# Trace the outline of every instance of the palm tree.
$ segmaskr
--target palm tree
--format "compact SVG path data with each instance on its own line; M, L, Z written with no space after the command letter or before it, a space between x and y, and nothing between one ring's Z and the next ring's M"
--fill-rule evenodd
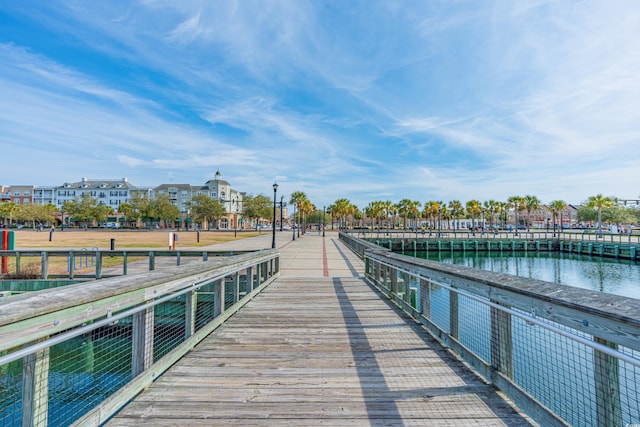
M507 202L497 202L496 212L498 215L498 220L502 222L502 226L505 227L508 219L508 215L510 207L510 204Z
M436 223L435 219L438 214L440 210L441 202L431 200L426 202L425 201L423 212L425 216L429 218L431 227L430 228L434 229Z
M407 220L413 202L409 199L404 199L400 200L396 206L397 212L402 216L403 220L403 229L407 229Z
M460 201L456 200L454 200L449 202L448 206L451 212L452 217L455 221L455 225L456 231L459 227L459 218L462 214L464 210L464 209Z
M303 201L307 199L307 197L305 193L301 191L296 191L291 194L289 204L295 205L297 211L298 217L297 221L294 217L294 221L298 227L298 238L300 234L300 226L301 206Z
M601 194L597 194L599 195L589 197L586 206L592 209L597 209L598 213L598 233L601 237L602 233L602 209L614 207L613 206L615 198L605 197Z
M334 214L338 217L340 226L338 228L346 228L347 220L347 215L349 214L351 203L350 201L344 198L342 198L335 201L333 205L333 210Z
M482 205L480 201L473 199L466 202L466 210L469 216L471 216L472 222L472 228L475 234L475 220L476 216L482 213Z
M515 234L518 235L518 216L519 212L523 210L525 207L525 200L523 197L519 196L512 196L508 198L508 203L514 208L515 218L515 225L516 227Z
M489 212L489 218L490 228L493 228L494 222L494 214L496 213L497 207L498 202L494 200L489 200L484 202L484 205L485 211Z
M417 232L419 225L419 219L421 203L418 201L411 201L408 205L408 214L412 216L415 220L415 226L416 232Z
M389 218L393 209L393 204L391 201L387 200L381 202L383 208L385 213L386 223L387 227L386 225L387 231L389 228Z
M554 221L554 230L553 235L555 238L556 234L556 220L559 212L560 214L565 208L566 210L567 204L562 200L555 200L551 202L550 202L548 206L551 211L553 215ZM558 232L558 236L560 236L560 233L562 229L562 222L561 220L560 228Z
M441 207L440 208L440 216L443 221L445 221L447 231L448 230L450 230L451 226L450 222L452 218L452 213L448 208L446 204L442 203Z
M541 203L539 199L535 196L531 195L524 195L524 205L527 212L527 231L529 231L530 224L531 220L530 216L532 211L540 209Z

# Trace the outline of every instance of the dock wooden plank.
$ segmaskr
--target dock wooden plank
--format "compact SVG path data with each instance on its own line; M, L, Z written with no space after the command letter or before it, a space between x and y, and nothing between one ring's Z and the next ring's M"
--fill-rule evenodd
M231 425L252 426L305 425L356 426L372 425L489 426L535 426L500 394L439 345L417 324L382 299L360 278L280 278L186 356L108 422L108 426Z

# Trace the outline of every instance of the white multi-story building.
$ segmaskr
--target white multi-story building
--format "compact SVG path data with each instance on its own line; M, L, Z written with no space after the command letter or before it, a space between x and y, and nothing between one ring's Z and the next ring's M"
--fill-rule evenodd
M104 205L112 207L116 212L121 203L128 202L134 192L139 190L135 186L129 183L126 178L119 180L90 180L82 177L81 181L72 183L65 183L61 186L55 187L54 204L61 211L63 204L67 201L72 201L87 194L97 200L100 205Z
M56 187L34 187L33 192L33 203L36 204L43 205L50 204L56 206Z
M174 205L178 207L185 218L189 218L188 203L195 195L205 195L214 199L223 204L227 213L227 218L223 218L220 222L220 227L224 229L229 228L235 228L239 227L239 221L242 211L243 193L233 189L228 181L222 179L221 173L217 171L213 179L208 181L202 186L193 186L189 184L162 184L152 189L155 195L167 194Z

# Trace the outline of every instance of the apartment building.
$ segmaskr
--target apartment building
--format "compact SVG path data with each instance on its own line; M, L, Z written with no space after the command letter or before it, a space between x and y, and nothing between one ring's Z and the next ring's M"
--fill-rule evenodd
M13 202L19 205L24 205L29 204L33 202L33 191L36 187L32 185L11 185L9 188L9 201Z
M188 203L195 195L205 195L219 201L225 208L228 215L220 221L220 227L224 229L231 228L239 228L242 209L243 193L233 189L230 183L222 178L221 172L217 171L213 179L209 180L203 186L195 186L188 184L162 184L153 188L153 193L157 195L164 194L168 195L173 204L179 208L183 217L186 219L191 215L188 209Z
M138 188L128 182L127 177L120 180L90 180L84 177L78 182L68 182L58 187L54 187L54 199L52 203L60 210L66 201L72 201L87 194L98 201L100 205L111 206L116 213L121 203L127 202Z

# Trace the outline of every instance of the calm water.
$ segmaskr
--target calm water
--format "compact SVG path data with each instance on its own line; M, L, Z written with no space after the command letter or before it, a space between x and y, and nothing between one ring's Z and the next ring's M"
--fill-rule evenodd
M589 356L592 351L582 344L573 342L540 328L532 331L531 326L521 319L513 319L514 378L545 404L575 427L591 427L597 424L596 402L593 397L593 366ZM531 253L527 254L473 253L449 252L439 253L432 251L428 254L418 253L419 257L442 262L536 279L636 298L640 299L640 263L568 254ZM487 361L491 359L490 340L477 339L478 335L490 329L490 314L488 310L477 309L472 316L461 316L459 325L461 343ZM636 383L640 382L640 370L624 363L620 363L620 389L623 412L621 425L632 425L638 421L636 410L638 399L634 392ZM431 309L432 321L445 331L449 326L449 293L440 288L432 289ZM581 369L575 369L575 364L586 364ZM413 255L412 251L404 255Z
M490 271L504 273L541 280L640 299L640 263L622 260L566 254L533 253L521 254L480 253L444 252L439 253L432 251L428 253L418 251L417 256L423 258L451 264L462 265ZM412 255L412 252L405 252L406 255Z

